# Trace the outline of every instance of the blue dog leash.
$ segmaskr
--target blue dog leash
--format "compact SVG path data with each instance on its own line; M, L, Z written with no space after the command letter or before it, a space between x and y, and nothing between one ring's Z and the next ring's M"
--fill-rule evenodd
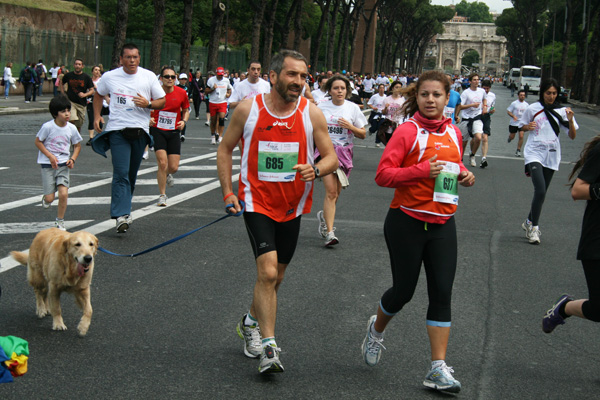
M234 214L227 211L230 207L234 207L234 204L229 204L225 206L225 209L227 214L203 226L197 228L193 230L162 243L142 251L132 254L120 254L107 250L100 246L99 245L98 250L107 254L115 256L124 257L131 257L131 258L148 253L155 250L180 240L192 234L209 226L227 218L233 216L237 217L243 214L245 207L245 203L240 200L239 202L242 207L242 210Z

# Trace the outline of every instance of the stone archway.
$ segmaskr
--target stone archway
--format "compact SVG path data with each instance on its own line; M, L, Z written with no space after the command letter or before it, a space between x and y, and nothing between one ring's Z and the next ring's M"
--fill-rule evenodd
M450 59L447 59L444 61L443 70L447 72L452 72L454 69L454 61Z

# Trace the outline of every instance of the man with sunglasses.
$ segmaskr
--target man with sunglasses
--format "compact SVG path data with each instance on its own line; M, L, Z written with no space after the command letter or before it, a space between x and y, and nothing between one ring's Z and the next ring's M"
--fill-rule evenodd
M98 83L94 96L94 126L96 131L101 133L95 136L92 141L94 151L106 157L106 151L110 148L113 167L113 177L111 191L111 203L110 210L111 218L116 219L116 228L118 233L125 233L132 223L131 212L132 199L137 175L146 145L152 145L152 139L149 133L150 109L163 109L165 102L165 92L153 72L140 67L140 53L136 44L128 43L123 46L120 56L121 67L105 73ZM103 133L100 125L104 123L101 113L103 96L110 95L110 118Z

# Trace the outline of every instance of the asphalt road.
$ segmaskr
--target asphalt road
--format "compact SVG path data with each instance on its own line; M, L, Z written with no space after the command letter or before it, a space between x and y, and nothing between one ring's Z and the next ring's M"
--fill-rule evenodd
M430 362L425 326L427 299L424 275L413 299L388 327L381 364L373 368L363 364L360 349L368 317L374 313L381 294L392 284L382 226L394 191L376 186L373 177L382 152L371 137L357 143L350 187L341 194L335 223L340 244L333 249L326 249L317 233L316 213L321 207L324 191L321 182L316 185L312 214L304 216L298 247L280 291L277 338L286 372L275 376L259 376L256 361L245 358L234 326L249 306L255 275L254 262L242 219L229 218L157 251L132 259L98 253L92 289L93 320L87 337L77 338L76 327L81 315L69 294L61 296L67 332L52 332L50 318L37 319L33 291L27 284L25 267L12 267L9 258L0 259L0 334L26 338L30 346L29 372L11 384L0 385L0 399L113 399L202 398L213 399L262 398L425 399L449 397L421 386ZM554 177L541 215L541 246L529 245L520 226L528 211L534 188L523 173L523 160L514 157L515 143L506 144L508 119L505 110L511 100L508 89L497 86L497 113L493 118L488 169L472 168L477 179L474 188L461 188L457 225L459 242L458 267L453 296L453 324L447 360L464 387L459 397L467 399L597 399L600 382L597 372L598 329L593 323L573 318L548 336L541 331L541 317L563 291L584 298L587 290L581 267L575 256L585 203L572 201L566 186L568 175L585 142L598 133L598 117L574 108L580 128L576 141L562 139L564 165ZM168 189L169 207L157 208L153 153L142 165L134 206L134 223L126 235L117 235L108 211L111 163L85 147L73 171L66 225L69 230L85 229L96 233L103 247L119 253L132 253L162 242L219 218L224 213L216 173L215 150L203 121L191 120L183 150L183 163L174 187ZM50 114L1 116L0 196L0 258L12 250L26 250L37 231L53 224L56 207L44 211L40 205L41 183L33 136Z

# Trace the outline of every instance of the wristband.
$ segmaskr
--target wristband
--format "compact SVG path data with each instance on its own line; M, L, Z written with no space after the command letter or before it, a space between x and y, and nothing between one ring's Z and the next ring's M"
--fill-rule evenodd
M225 200L232 196L235 194L232 192L224 196L223 201L227 201Z
M75 163L75 159L71 158L68 159L74 162L72 163Z
M589 192L591 200L600 200L600 183L589 184Z

